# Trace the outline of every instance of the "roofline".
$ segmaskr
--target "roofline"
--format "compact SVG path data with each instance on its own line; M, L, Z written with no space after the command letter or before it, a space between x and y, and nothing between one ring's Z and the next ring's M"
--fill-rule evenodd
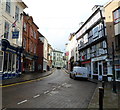
M89 17L83 24L75 33L76 34L83 28L94 15L100 10L100 7Z

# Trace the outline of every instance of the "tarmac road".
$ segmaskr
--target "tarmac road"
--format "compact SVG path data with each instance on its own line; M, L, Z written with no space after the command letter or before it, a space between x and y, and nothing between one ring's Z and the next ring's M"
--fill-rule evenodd
M70 79L68 74L65 73L62 69L58 70L56 69L50 76L43 78L40 80L32 81L34 82L24 83L19 85L15 85L8 87L2 88L2 107L5 108L87 108L93 94L96 87L96 84L88 81L80 80L76 80Z

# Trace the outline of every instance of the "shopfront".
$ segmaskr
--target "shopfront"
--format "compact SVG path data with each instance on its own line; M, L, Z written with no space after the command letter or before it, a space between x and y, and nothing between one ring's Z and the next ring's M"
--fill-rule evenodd
M106 62L107 56L100 56L102 57L92 58L91 61L92 61L91 64L91 70L92 76L90 76L94 79L103 80L107 80L107 60Z
M10 45L9 41L5 39L2 39L2 47L0 53L0 72L3 79L12 78L17 76L21 74L21 58L22 48L18 47L13 47L15 46Z
M23 63L22 72L34 72L36 69L36 62L38 58L39 57L26 52L24 52L23 55Z
M89 72L89 77L91 77L91 60L87 60L89 61L85 61L81 62L81 66L86 67L87 67L87 68Z

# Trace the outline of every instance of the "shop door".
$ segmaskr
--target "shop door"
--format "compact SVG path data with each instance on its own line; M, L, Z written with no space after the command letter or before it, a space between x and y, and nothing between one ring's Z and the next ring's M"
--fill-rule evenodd
M103 72L103 64L100 62L98 62L98 80L102 80Z

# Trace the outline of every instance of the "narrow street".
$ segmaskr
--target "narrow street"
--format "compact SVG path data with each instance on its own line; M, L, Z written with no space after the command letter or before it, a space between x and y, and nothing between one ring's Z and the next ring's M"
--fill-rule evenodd
M2 88L2 103L4 108L87 108L91 98L94 92L96 86L97 85L93 83L88 81L82 80L76 80L70 79L68 74L67 74L61 69L56 69L53 73L53 74L41 80L37 80L34 82L27 83L19 85L17 85L9 87Z

